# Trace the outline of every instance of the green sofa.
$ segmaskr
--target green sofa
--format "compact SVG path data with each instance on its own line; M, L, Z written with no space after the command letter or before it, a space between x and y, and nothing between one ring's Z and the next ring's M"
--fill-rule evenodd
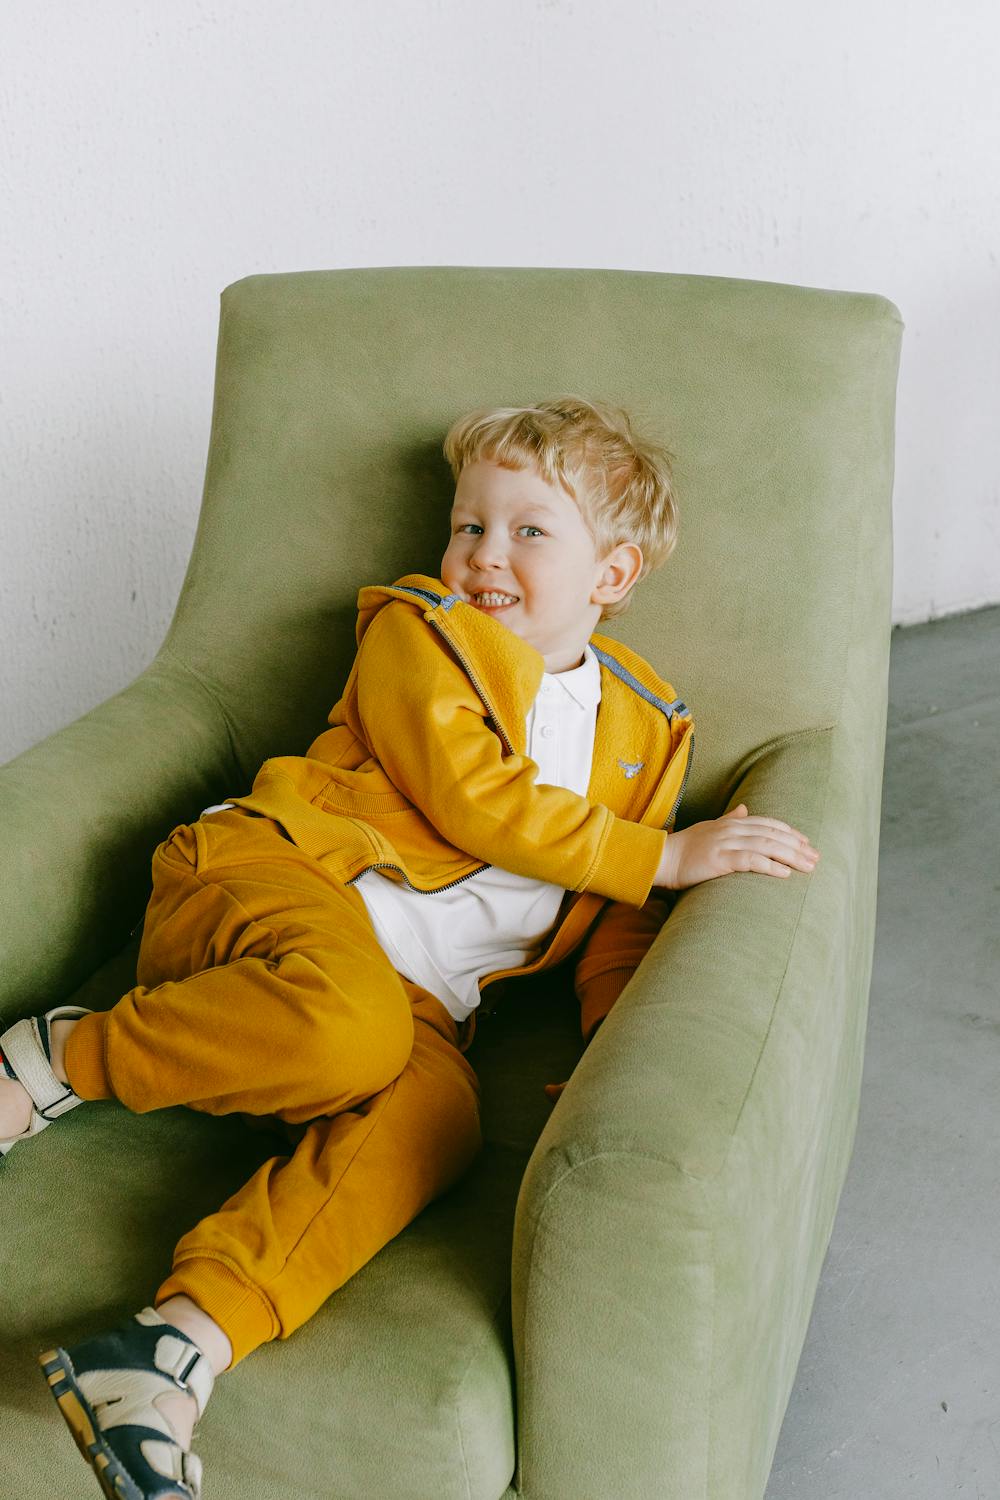
M681 511L679 547L608 631L646 655L693 709L698 748L677 826L716 817L739 802L802 829L823 854L813 876L736 874L687 889L585 1054L570 960L550 973L492 989L469 1056L482 1080L486 1145L472 1170L360 1270L292 1338L265 1346L219 1382L197 1437L207 1500L751 1500L763 1497L854 1141L872 958L890 629L894 406L902 320L884 297L735 279L607 270L404 266L248 276L223 291L210 445L200 521L176 614L155 661L125 690L0 768L2 1022L68 1001L105 1009L131 987L154 847L178 824L249 785L266 756L304 751L339 696L354 655L357 589L413 571L437 573L453 487L440 447L449 422L475 404L524 402L569 389L620 401L674 450ZM174 1240L286 1145L268 1132L180 1108L133 1116L111 1100L77 1110L0 1163L0 1399L10 1495L97 1494L34 1362L45 1347L76 1340L145 1305L169 1267ZM573 1077L554 1106L543 1085Z

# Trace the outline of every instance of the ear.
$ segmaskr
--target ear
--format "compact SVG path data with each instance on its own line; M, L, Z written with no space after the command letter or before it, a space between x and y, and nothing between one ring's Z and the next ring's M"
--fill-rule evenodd
M605 604L617 601L626 595L639 577L643 563L643 555L638 545L631 542L618 544L604 559L598 581L593 591L592 602Z

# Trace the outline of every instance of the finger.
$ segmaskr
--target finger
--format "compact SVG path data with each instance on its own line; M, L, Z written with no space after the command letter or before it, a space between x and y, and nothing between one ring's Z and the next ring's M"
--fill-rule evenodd
M748 850L741 856L736 856L740 861L737 867L740 870L766 874L781 877L786 877L793 873L789 865L770 858L762 853L752 850Z
M773 859L778 860L805 871L811 871L819 860L819 853L810 846L801 843L790 846L776 838L762 840L758 847L764 853Z
M752 854L768 858L772 862L779 862L806 871L811 871L819 860L819 852L795 842L776 833L766 837L759 834L730 847L740 851L748 851ZM743 833L742 827L737 833Z
M738 839L766 852L773 850L788 851L794 853L809 851L795 831L786 832L779 828L756 825L748 827L744 822L731 830L731 837Z
M755 816L740 821L739 830L742 836L752 835L755 831L763 828L776 830L780 834L786 834L799 845L803 844L812 847L808 837L786 823L780 820L759 816Z
M763 815L750 815L744 825L773 827L787 832L798 833L795 829L785 821Z
M757 826L765 826L772 827L790 832L798 832L784 821L763 815L753 815L749 814L743 802L722 816L728 818L732 818L742 810L742 814L739 819L739 824L741 828Z

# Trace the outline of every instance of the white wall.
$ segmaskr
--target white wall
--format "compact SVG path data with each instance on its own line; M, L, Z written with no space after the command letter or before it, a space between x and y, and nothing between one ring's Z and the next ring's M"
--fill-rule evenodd
M2 328L0 332L0 629L1 762L126 685L153 657L171 617L194 535L207 451L220 289L248 273L364 265L447 264L594 266L729 276L880 293L897 303L907 324L899 389L895 507L895 621L909 623L1000 601L1000 264L1000 115L996 103L1000 13L992 0L838 0L836 7L782 0L755 3L562 0L295 3L96 0L5 9L0 63Z

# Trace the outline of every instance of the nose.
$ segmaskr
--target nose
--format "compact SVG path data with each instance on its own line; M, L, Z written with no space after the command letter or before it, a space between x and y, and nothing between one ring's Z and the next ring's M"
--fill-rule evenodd
M498 538L483 535L478 539L472 553L472 563L478 568L493 568L505 566L506 555Z

